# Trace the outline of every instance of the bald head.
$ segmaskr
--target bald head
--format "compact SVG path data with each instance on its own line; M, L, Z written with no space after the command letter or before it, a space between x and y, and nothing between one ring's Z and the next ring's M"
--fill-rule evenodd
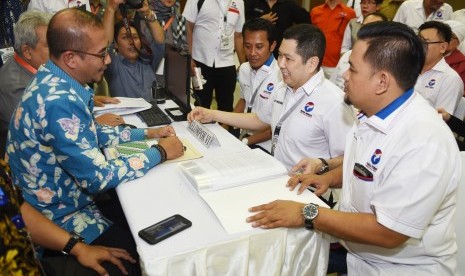
M47 40L51 59L58 59L65 50L73 50L85 52L89 46L90 40L90 36L95 29L103 29L103 25L101 21L91 13L77 8L71 8L69 9L65 9L60 11L53 16L49 24L47 34Z

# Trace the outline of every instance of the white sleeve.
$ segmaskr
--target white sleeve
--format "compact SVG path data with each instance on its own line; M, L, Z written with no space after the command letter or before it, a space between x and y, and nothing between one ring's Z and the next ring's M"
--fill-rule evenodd
M351 24L352 20L357 20L355 19L351 19L344 32L344 34L341 47L341 55L348 51L352 49L352 29Z
M395 15L392 21L400 22L405 24L406 22L405 5L406 2L403 2L400 6Z
M276 90L271 95L266 108L263 106L260 107L260 112L257 113L258 118L263 122L267 123L267 124L271 125L273 109L274 104L277 97L285 93L287 87L285 83L281 81L277 86L278 86Z
M439 210L438 209L447 197L451 197L450 192L451 186L450 182L457 178L461 165L459 153L451 156L451 152L444 143L444 139L438 139L438 135L433 135L426 142L424 138L415 148L409 147L403 147L403 142L398 145L396 155L390 158L378 176L382 185L374 192L371 202L376 211L377 221L389 229L417 239L421 238L425 230ZM429 135L426 133L415 133L415 135ZM416 164L417 168L413 169L412 164Z
M325 136L327 137L329 146L329 151L331 158L339 156L344 155L345 145L345 138L347 134L351 129L356 119L353 110L346 104L342 100L333 106L335 107L328 111L329 116L325 116L324 125Z
M235 32L242 33L242 29L245 22L245 14L244 3L242 0L236 2L238 10L239 10L239 18L237 21L235 29Z
M435 108L443 107L449 114L454 114L456 108L460 99L463 95L464 88L464 84L460 77L456 74L450 74L446 75L438 95Z
M198 9L197 4L198 0L187 0L186 4L185 5L183 13L183 17L185 17L187 21L194 23L196 22L196 20L198 13Z
M240 98L245 99L245 95L244 93L245 87L243 87L243 83L247 83L249 81L245 79L247 76L247 74L245 72L245 64L247 63L244 63L240 65L238 75L238 80L240 91Z

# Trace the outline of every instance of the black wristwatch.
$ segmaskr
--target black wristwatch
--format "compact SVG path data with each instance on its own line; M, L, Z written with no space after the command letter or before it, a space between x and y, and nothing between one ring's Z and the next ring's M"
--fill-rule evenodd
M322 158L318 158L322 163L323 164L321 168L318 170L317 174L320 175L329 171L329 165L326 160Z
M304 225L307 230L313 230L314 228L313 221L318 215L318 211L319 205L312 203L308 203L310 204L305 205L303 209L302 208L302 213L304 217Z
M84 240L80 235L73 231L70 234L70 238L65 246L62 251L65 255L69 255L73 247L79 242L84 242Z

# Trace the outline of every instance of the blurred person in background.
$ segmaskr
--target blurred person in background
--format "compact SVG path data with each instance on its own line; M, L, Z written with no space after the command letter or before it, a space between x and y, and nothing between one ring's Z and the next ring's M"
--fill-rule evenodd
M314 7L310 12L312 24L313 24L322 30L326 39L326 43L325 54L323 59L322 68L327 79L329 79L335 70L341 54L341 48L345 30L347 25L352 18L355 18L355 12L344 4L341 0L326 0L324 4Z
M131 97L136 98L141 97L148 101L152 99L151 89L154 81L156 81L155 73L157 68L153 56L141 57L141 49L142 45L140 33L134 24L128 21L128 28L126 28L124 21L120 21L115 24L115 16L119 6L125 0L109 0L105 12L103 21L107 38L110 43L114 41L113 47L115 51L110 50L110 56L112 61L105 70L105 77L108 83L110 94L115 97ZM164 42L164 32L154 12L150 10L148 5L147 0L143 0L143 8L137 10L137 12L146 22L149 27L151 35L153 39L150 44L152 51L156 52L156 42Z
M356 18L351 19L348 24L345 30L343 39L341 47L341 55L350 50L351 50L353 45L356 40L358 31L361 27L365 17L369 14L379 11L380 5L382 2L382 0L363 0L360 2L361 6L361 15Z
M446 0L407 0L401 4L393 20L399 22L403 23L417 31L420 25L427 21L439 21L443 22L451 19L452 14L453 10Z
M445 54L445 60L449 66L455 70L458 73L465 85L465 56L459 49L460 45L465 43L464 41L465 37L465 25L458 21L453 20L449 20L444 22L451 27L452 32L452 36Z

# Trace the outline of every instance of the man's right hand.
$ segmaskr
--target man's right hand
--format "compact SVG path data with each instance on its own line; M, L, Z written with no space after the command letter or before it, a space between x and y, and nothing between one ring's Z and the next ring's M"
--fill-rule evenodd
M323 165L322 161L320 159L314 158L304 158L291 168L290 174L291 176L295 174L315 174L320 170Z
M187 119L190 122L194 120L203 123L209 123L213 121L214 121L213 116L213 112L215 111L201 107L196 107L188 114Z
M80 264L84 266L92 269L100 275L108 275L108 272L101 265L102 262L107 261L112 263L118 267L124 275L127 275L128 273L121 260L126 260L134 264L136 260L132 258L126 250L118 248L114 248L101 246L95 246L89 245L82 243L77 243L71 251L70 253L75 256Z
M171 160L180 157L184 154L184 146L177 136L171 136L173 137L160 138L158 142L158 146L159 144L166 152L167 156L167 160Z

